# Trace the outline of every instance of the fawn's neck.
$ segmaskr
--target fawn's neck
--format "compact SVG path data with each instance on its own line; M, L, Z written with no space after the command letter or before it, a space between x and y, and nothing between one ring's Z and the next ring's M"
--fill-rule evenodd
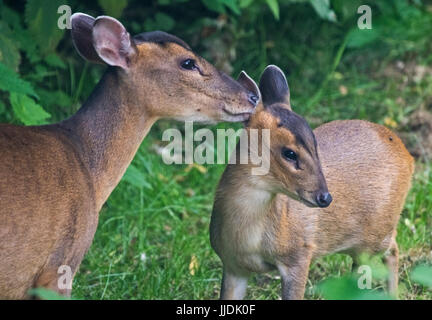
M96 206L99 210L120 181L146 135L156 120L147 113L145 105L137 105L132 94L128 94L128 90L121 82L115 69L109 69L104 75L88 99L77 113L62 124L77 136L85 151L82 157L92 176L96 195Z
M226 176L228 180L226 181L230 188L231 189L226 191L233 202L231 205L236 208L236 210L241 211L243 216L255 219L265 216L271 210L276 194L269 191L265 183L262 179L262 176L254 176L251 172L251 167L247 165L236 164L232 166L230 172Z

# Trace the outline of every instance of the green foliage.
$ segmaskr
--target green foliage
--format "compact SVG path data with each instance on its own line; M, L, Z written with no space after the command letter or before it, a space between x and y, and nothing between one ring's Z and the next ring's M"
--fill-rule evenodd
M420 265L414 269L411 275L411 279L416 282L420 284L428 287L432 290L432 266Z
M279 5L277 0L266 0L267 4L272 12L276 20L279 20L279 14L280 16L279 9Z
M152 185L147 182L147 178L142 172L142 171L137 168L133 165L130 165L127 170L123 178L123 181L125 181L138 188L152 189Z
M155 14L154 18L150 18L146 20L144 25L146 30L150 31L155 30L159 30L167 32L171 31L174 28L175 24L175 20L165 13L159 12Z
M226 12L225 8L229 8L232 12L236 14L240 14L240 10L237 3L237 0L202 0L202 3L210 10L215 11L219 13L226 13Z
M54 50L63 36L64 30L58 28L57 23L59 16L57 12L59 6L65 3L63 0L52 0L48 1L44 0L29 0L26 2L25 15L25 20L29 29L28 29L32 37L32 41L35 41L39 48L39 52L44 55Z
M124 10L128 4L128 0L98 0L98 3L103 9L106 14L112 16L116 18L119 18Z
M43 288L36 288L38 289L33 289L29 291L29 294L34 296L39 299L44 300L70 300L62 296L51 290L50 290Z
M4 64L12 69L16 70L20 62L21 57L18 48L13 40L12 36L12 32L7 24L0 20L0 63Z
M12 70L2 63L0 63L0 90L17 93L30 95L34 97L38 97L34 90L32 86L29 82L22 80L17 73Z
M46 121L51 115L45 112L41 106L36 103L33 99L25 95L13 92L10 95L10 101L15 115L23 124L28 125L38 125L46 123Z
M336 22L336 16L334 12L330 7L330 0L310 0L311 5L312 5L316 12L321 18L332 22Z
M317 289L317 293L318 293L328 300L388 300L392 298L382 293L366 289L360 289L358 285L358 281L357 277L353 276L346 276L338 278L331 278L324 281L318 285Z

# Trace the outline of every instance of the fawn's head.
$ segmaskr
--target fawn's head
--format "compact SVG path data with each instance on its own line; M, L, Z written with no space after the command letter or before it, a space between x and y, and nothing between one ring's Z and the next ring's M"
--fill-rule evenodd
M289 88L285 75L278 67L270 65L266 68L261 77L259 87L262 97L263 105L260 105L255 114L251 116L247 128L264 129L270 129L270 166L268 174L260 177L265 183L265 187L274 192L281 192L312 207L326 207L331 204L332 198L328 191L327 185L322 171L317 149L317 143L313 132L305 119L295 113L291 109Z
M248 119L258 102L258 93L244 87L228 76L218 71L207 61L193 53L188 45L175 36L159 31L143 33L132 38L122 24L114 18L103 16L96 18L80 13L76 13L71 17L73 42L80 55L89 61L106 64L115 68L121 80L122 87L138 106L145 105L146 111L156 118L164 118L208 122L227 121L234 122Z

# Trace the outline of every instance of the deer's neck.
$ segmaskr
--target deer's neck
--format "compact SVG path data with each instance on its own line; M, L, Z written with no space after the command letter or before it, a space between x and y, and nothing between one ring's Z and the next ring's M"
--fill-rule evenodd
M249 218L253 220L261 218L267 215L272 208L276 193L269 192L267 187L260 176L255 176L251 174L251 166L237 164L232 167L233 171L225 175L229 181L225 184L231 186L228 192L233 202L231 205L237 210L241 212L244 218Z
M92 177L96 196L96 205L99 210L120 181L142 142L156 119L146 112L146 106L136 104L132 96L120 81L116 70L109 69L104 75L88 99L77 113L69 119L63 122L63 126L72 131L77 137L84 150L83 159L89 170Z

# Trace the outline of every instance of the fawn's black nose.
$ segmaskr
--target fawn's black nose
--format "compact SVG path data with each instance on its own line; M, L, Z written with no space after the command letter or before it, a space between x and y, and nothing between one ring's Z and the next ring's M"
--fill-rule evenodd
M317 195L317 196L316 200L319 207L324 208L328 207L332 201L332 197L329 192L319 192Z
M248 96L248 101L255 107L256 107L259 101L259 97L253 93L249 93Z

